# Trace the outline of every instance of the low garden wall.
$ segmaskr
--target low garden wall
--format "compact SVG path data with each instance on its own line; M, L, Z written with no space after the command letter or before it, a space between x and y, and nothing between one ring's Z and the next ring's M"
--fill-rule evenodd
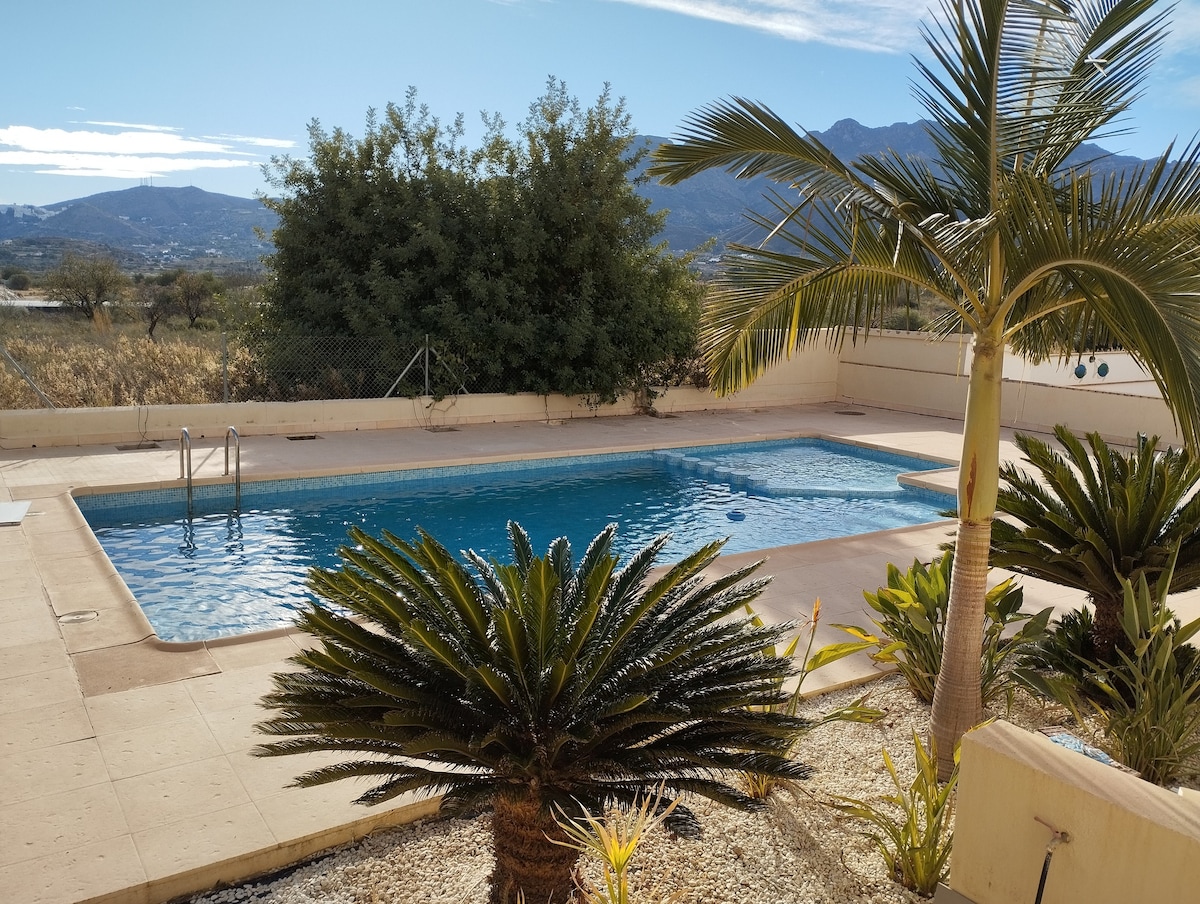
M1042 904L1118 904L1195 901L1200 885L1200 801L1174 793L1005 722L995 722L965 735L962 744L954 843L951 858L950 888L973 904L1005 904L1035 901L1052 829L1069 834L1069 841L1056 846L1047 872Z
M360 429L454 426L474 423L548 420L627 415L641 410L630 396L613 405L592 405L579 397L531 395L467 394L441 399L407 398L73 409L0 411L0 449L174 441L186 425L194 438L220 436L232 424L242 436L326 432ZM954 338L936 342L921 334L885 332L835 352L820 344L771 369L745 390L720 399L709 391L685 386L663 390L653 399L654 411L663 414L843 401L873 407L961 419L965 406L970 360L970 340ZM1111 441L1128 442L1141 433L1161 436L1165 443L1179 445L1181 441L1170 414L1154 386L1127 355L1109 354L1095 359L1032 365L1012 355L1006 362L1002 423L1011 428L1045 432L1061 422L1078 431L1097 431ZM1084 376L1074 373L1083 364ZM1101 378L1099 364L1107 365Z

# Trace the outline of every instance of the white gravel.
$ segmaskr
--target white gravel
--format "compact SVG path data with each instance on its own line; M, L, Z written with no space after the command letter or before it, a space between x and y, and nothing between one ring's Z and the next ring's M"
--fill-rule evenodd
M808 714L823 712L870 692L870 704L888 712L883 721L870 725L835 723L814 729L800 744L796 756L816 769L811 779L772 794L766 812L742 814L700 799L686 801L699 816L704 830L700 839L675 838L660 829L645 838L633 860L632 882L638 902L658 902L668 894L684 889L681 902L712 904L910 904L923 900L890 880L874 844L859 833L864 826L823 804L836 794L874 800L894 791L879 751L886 746L904 782L910 780L914 769L912 731L924 738L928 729L928 707L918 702L897 675L863 686L812 699ZM257 902L287 904L486 904L491 866L491 842L486 815L469 820L430 820L380 832L331 852L284 875L196 896L192 903ZM1023 698L1018 709L998 714L1027 727L1062 721L1062 715ZM586 869L595 882L600 870L590 863Z

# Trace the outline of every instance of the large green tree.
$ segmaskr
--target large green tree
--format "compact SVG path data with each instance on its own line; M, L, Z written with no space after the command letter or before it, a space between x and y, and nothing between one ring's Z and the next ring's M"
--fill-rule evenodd
M488 129L479 148L466 148L461 117L446 126L419 103L412 89L403 105L389 105L380 118L370 115L362 139L311 124L309 159L276 158L269 174L277 196L263 201L279 214L263 334L279 349L305 349L304 337L340 337L360 357L368 339L374 352L361 392L381 394L427 336L473 389L581 393L609 400L635 385L648 366L692 352L700 291L684 263L653 242L663 222L636 193L629 177L638 160L628 114L606 91L585 111L553 78L512 139L498 117L484 118ZM312 347L292 358L315 358Z
M945 0L933 25L923 29L931 61L917 60L917 95L927 111L935 160L912 159L889 153L842 162L809 133L798 132L768 108L743 98L717 102L691 115L678 141L659 148L653 173L673 183L715 166L745 177L765 174L783 185L772 241L764 247L738 247L727 261L701 330L716 388L735 391L797 348L826 336L834 343L870 324L887 301L907 285L942 301L954 312L947 327L973 334L958 491L959 518L945 654L931 714L942 774L948 775L958 737L982 718L978 665L991 529L997 499L1002 368L1006 347L1034 357L1068 353L1081 337L1105 332L1139 358L1164 394L1189 445L1200 439L1200 172L1196 146L1189 146L1174 164L1164 158L1107 178L1069 164L1083 143L1109 136L1138 93L1164 38L1166 13L1150 0Z

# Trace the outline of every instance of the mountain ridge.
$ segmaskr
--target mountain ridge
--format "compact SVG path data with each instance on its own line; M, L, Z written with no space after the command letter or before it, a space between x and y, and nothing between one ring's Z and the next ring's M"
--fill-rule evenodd
M261 258L273 250L269 237L278 219L261 201L205 191L197 187L138 186L40 206L16 204L0 205L0 264L15 264L34 270L56 266L55 252L74 243L89 253L106 248L126 269L143 270L183 266L219 270L261 270ZM709 170L673 187L644 179L636 180L636 190L650 200L652 209L669 211L661 237L674 252L693 251L715 238L714 256L726 243L753 241L760 233L746 217L747 210L772 211L766 199L775 185L764 178L737 181L726 172ZM935 150L925 122L869 127L847 117L813 135L844 161L891 150L900 155L930 158ZM1097 145L1084 145L1072 159L1079 163L1095 159L1094 171L1105 173L1145 162L1139 158L1109 154ZM636 135L635 147L656 146L671 139L650 135ZM641 176L650 161L644 160L634 176Z

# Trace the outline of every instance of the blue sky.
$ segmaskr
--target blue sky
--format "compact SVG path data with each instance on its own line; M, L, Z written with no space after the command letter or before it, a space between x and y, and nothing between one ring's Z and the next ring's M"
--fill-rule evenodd
M551 75L565 81L572 95L589 104L609 82L614 96L625 97L636 132L670 137L690 111L719 98L737 95L761 101L801 127L819 131L848 116L872 127L918 119L922 113L911 95L912 53L922 51L917 22L928 14L921 0L448 0L347 0L339 4L309 0L212 0L157 4L116 0L11 2L5 10L7 88L0 109L0 203L46 204L143 184L187 185L248 198L266 187L259 168L274 153L305 157L310 120L360 136L368 109L402 101L410 85L443 121L464 113L469 143L480 134L480 111L499 112L510 125L520 121ZM1185 142L1200 130L1200 0L1182 0L1176 9L1174 33L1129 121L1135 132L1105 142L1109 149L1149 157L1162 152L1173 137Z

